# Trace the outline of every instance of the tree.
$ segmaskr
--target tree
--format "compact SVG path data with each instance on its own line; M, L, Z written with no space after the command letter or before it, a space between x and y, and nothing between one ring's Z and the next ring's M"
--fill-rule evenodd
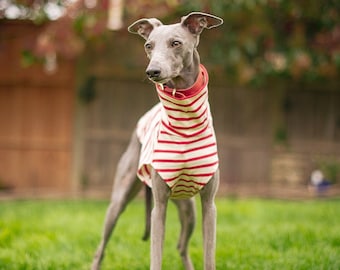
M299 81L311 81L319 79L338 79L340 64L340 45L339 2L331 0L318 1L308 0L295 1L289 0L245 0L241 1L211 1L211 10L221 10L225 19L226 33L223 37L224 48L228 48L224 63L225 69L236 72L239 82L255 82L274 77L286 78Z
M340 2L336 0L325 0L321 1L309 0L240 0L236 1L202 0L169 0L163 1L153 0L105 0L101 1L91 0L52 0L48 1L28 0L6 0L4 4L0 5L0 18L9 15L13 17L30 19L39 22L58 19L39 39L36 53L41 56L51 52L69 57L79 54L84 46L85 42L103 40L107 31L107 14L113 14L109 4L113 1L124 3L124 23L127 24L128 19L151 16L172 18L177 17L193 10L200 10L212 13L224 18L224 27L220 29L217 37L219 41L213 43L209 59L223 68L223 72L235 83L248 84L258 84L274 78L311 82L318 80L327 80L338 81L340 66L340 25L339 20ZM71 41L69 46L65 49L65 36ZM123 24L118 20L118 26ZM115 19L116 15L110 16Z

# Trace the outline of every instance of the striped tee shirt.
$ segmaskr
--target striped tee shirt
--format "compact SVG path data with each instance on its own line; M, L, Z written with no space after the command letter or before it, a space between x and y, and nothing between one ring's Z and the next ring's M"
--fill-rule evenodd
M201 64L199 76L195 83L191 88L187 89L176 90L157 85L156 88L160 101L138 121L137 128L137 134L142 146L137 176L144 182L151 187L151 172L152 168L156 170L161 177L171 189L171 198L189 198L193 196L201 189L205 186L218 169L218 158L216 141L208 99L208 75L206 69Z

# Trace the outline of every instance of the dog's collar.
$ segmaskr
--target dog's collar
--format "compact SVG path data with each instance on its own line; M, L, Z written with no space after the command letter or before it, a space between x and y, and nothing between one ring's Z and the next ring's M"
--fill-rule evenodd
M161 84L156 84L157 88L176 98L187 98L192 96L207 86L209 79L207 71L205 67L201 64L200 65L200 70L197 78L195 83L190 87L185 89L181 89L171 88L165 85Z

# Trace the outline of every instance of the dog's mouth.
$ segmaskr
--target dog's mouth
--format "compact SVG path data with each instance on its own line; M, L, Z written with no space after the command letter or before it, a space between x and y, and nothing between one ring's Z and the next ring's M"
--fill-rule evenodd
M152 77L148 77L150 81L152 81L154 83L162 85L165 84L171 80L170 78L166 78Z

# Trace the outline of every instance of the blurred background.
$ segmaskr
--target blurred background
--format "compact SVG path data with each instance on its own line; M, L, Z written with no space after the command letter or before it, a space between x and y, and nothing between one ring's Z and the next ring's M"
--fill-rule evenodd
M144 73L147 62L144 52L142 39L127 32L127 25L142 17L156 17L165 23L179 22L181 16L193 11L209 12L224 19L224 26L202 33L199 49L202 63L207 67L210 77L210 99L218 141L221 169L220 195L302 198L323 195L340 195L340 38L339 1L333 0L284 0L193 1L181 0L105 0L101 1L91 0L0 0L0 197L21 197L84 196L109 198L116 164L126 145L139 117L157 102L156 92Z

